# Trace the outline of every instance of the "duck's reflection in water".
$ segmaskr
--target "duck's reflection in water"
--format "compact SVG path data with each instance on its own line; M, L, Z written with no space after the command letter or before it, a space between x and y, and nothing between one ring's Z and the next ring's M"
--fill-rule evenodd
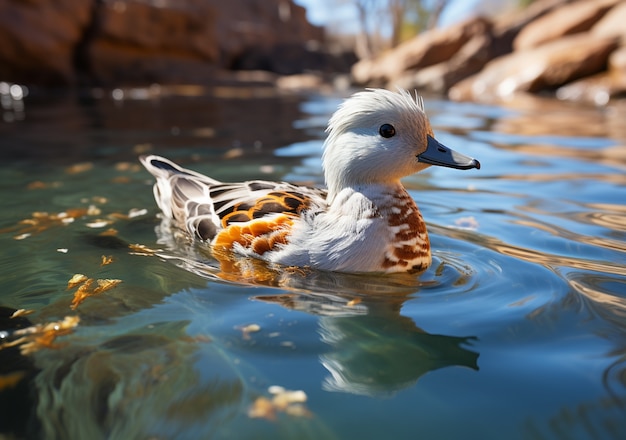
M330 346L330 350L320 356L320 362L330 373L322 386L327 390L381 397L387 396L412 385L423 375L430 371L449 366L464 366L478 371L478 354L471 348L475 338L430 334L418 327L412 319L401 314L402 306L411 295L415 295L425 283L420 281L419 276L407 274L383 275L344 274L297 268L283 268L269 265L263 262L229 255L217 255L218 264L208 264L206 259L176 258L180 266L206 277L258 286L280 287L285 293L254 296L256 300L278 304L287 308L319 316L320 338Z
M449 366L464 366L477 370L478 354L470 349L473 338L429 334L416 326L412 319L400 314L400 304L396 296L387 302L379 297L370 302L364 297L355 305L356 300L343 298L339 295L311 294L291 294L268 297L259 296L255 299L274 302L290 308L322 315L319 320L321 339L330 346L330 350L320 356L320 362L330 373L323 383L323 388L328 391L335 391L379 397L385 397L414 384L423 375L430 371Z

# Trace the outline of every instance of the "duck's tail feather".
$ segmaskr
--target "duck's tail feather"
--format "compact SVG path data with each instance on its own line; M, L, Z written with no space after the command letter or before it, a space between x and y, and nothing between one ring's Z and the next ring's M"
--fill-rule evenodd
M220 184L220 182L198 173L181 167L165 158L154 155L147 155L139 158L144 167L157 179L154 188L154 196L158 206L166 217L173 220L190 233L202 239L209 239L216 234L216 218L219 225L219 219L215 216L210 198L209 190L210 186Z
M208 185L213 185L221 183L221 182L194 171L183 168L171 161L163 157L156 155L143 155L138 158L146 169L157 178L168 178L174 175L192 176L202 182Z

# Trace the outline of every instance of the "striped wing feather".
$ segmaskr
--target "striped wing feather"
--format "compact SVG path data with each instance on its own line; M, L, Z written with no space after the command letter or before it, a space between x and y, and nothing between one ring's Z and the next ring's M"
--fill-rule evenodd
M284 182L272 182L259 180L237 183L222 183L200 174L180 167L166 159L155 156L149 156L141 159L145 166L158 179L155 188L155 196L160 208L178 222L185 225L187 230L203 240L212 239L220 229L226 228L235 223L241 223L277 214L298 215L305 209L324 209L326 202L326 190L295 185Z

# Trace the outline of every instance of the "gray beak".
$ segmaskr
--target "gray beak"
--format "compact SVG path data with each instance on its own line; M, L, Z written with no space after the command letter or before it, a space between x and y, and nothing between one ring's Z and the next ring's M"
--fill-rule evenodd
M480 162L477 160L454 151L440 143L431 136L427 136L427 149L422 153L417 155L418 161L423 163L465 170L475 168L480 170Z

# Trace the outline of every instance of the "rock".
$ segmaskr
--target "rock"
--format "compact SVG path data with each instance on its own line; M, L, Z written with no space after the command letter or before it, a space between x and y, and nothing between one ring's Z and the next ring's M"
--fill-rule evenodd
M507 14L495 21L493 30L494 44L493 48L494 56L500 56L509 53L513 50L513 42L521 30L530 23L550 12L572 2L574 0L535 0L527 7L513 13Z
M264 0L260 2L244 0L66 0L1 0L0 5L0 81L43 85L75 84L115 86L157 83L209 83L220 69L241 66L251 69L267 68L282 73L295 73L325 65L330 68L348 59L330 55L321 48L324 38L323 29L307 22L305 9L290 0Z
M1 0L0 5L0 80L23 83L28 82L47 85L72 83L75 79L74 62L75 49L89 23L92 12L92 2L77 0L57 0L53 1L41 0Z
M617 40L613 38L595 38L587 33L568 36L536 48L512 53L493 60L479 73L462 81L449 90L450 99L461 100L474 99L478 100L499 99L505 98L520 92L539 92L545 90L551 90L582 77L600 72L604 69L610 52L617 47Z
M624 45L610 54L608 62L608 72L604 72L590 77L584 78L561 87L557 90L556 95L559 99L575 101L585 101L593 103L597 105L605 105L617 98L622 98L626 97L626 48Z
M230 68L236 70L265 70L284 75L294 75L302 72L314 70L323 70L327 65L331 56L315 47L309 48L309 45L296 43L279 43L269 48L257 47L253 47L243 53L231 64Z
M483 33L489 26L489 22L483 18L473 18L444 29L437 28L423 33L414 38L409 40L373 59L364 59L355 64L352 69L352 74L355 81L360 84L381 84L398 78L406 71L415 70L440 63L449 59L474 36Z
M462 80L480 71L492 57L492 39L489 33L476 35L468 41L450 60L413 72L408 72L397 79L393 81L394 85L407 89L416 89L422 91L424 90L439 93L447 92L450 87Z
M606 105L613 99L626 97L626 75L616 75L609 72L604 72L599 74L576 81L559 88L556 93L557 98L564 100L579 101L585 101L599 105Z
M85 74L97 82L106 84L163 82L170 83L179 81L202 82L212 75L213 64L218 60L219 50L213 24L217 17L213 9L205 0L183 0L157 7L151 3L147 3L136 1L109 1L100 4L93 30L94 37L89 41L85 59Z
M626 75L626 46L622 46L611 54L609 58L608 65L609 70L612 74L619 75Z
M191 57L195 56L208 61L214 61L218 58L217 39L214 33L214 23L217 17L214 9L205 0L180 0L159 5L133 0L104 2L102 9L99 13L98 38L105 40L121 42L127 46L144 48L148 51Z
M590 29L607 11L621 0L585 0L569 4L553 10L532 22L523 28L515 39L513 44L514 50L522 50L536 47L547 42L552 41L564 36L586 31Z
M596 23L591 30L593 35L599 37L603 37L618 36L622 38L622 42L626 42L626 2L622 2L614 7L603 16L603 18Z
M295 74L322 65L326 59L323 53L315 50L324 38L322 29L307 23L305 9L288 0L265 0L261 3L244 0L230 0L226 2L214 0L178 0L162 7L134 0L123 2L106 2L100 15L99 31L90 48L91 75L101 82L111 83L126 82L181 82L204 83L214 77L216 68L240 70L265 70L282 74Z
M261 59L270 51L278 46L307 48L316 42L319 46L324 39L324 32L322 28L309 23L306 18L306 10L291 0L265 0L258 2L247 0L205 0L217 11L216 32L218 38L221 55L221 66L231 68L248 63L245 59L257 57ZM299 53L295 54L296 58L304 52L302 49Z

